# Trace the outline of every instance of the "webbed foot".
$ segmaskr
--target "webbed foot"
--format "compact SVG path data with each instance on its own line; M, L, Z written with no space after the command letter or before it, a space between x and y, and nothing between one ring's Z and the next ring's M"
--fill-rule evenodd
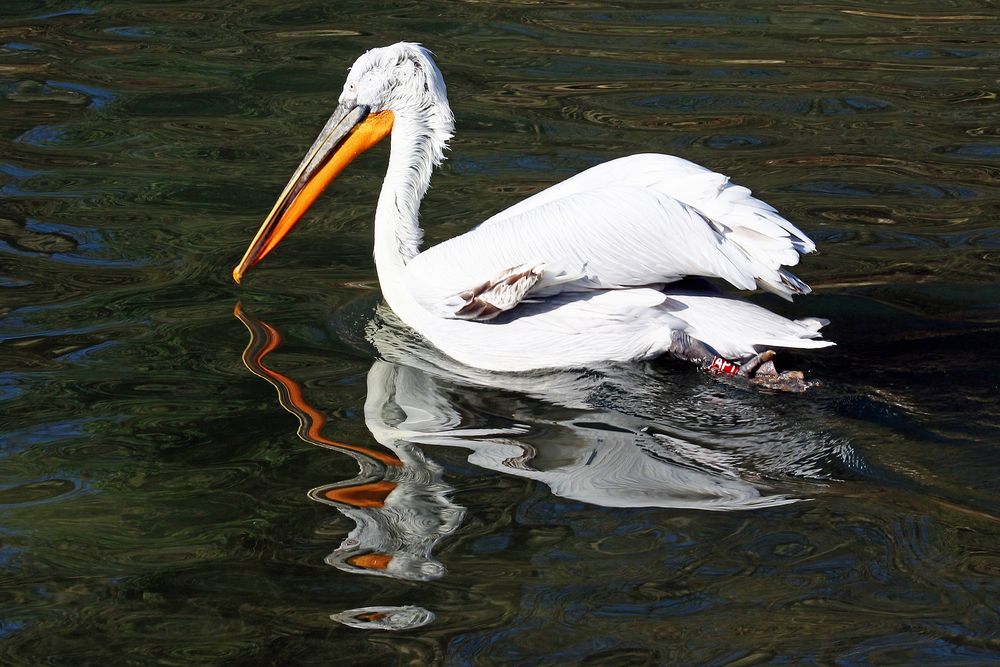
M771 372L776 372L772 361L776 354L773 350L767 350L752 357L742 365L739 374L750 378L755 377L758 373L767 372L763 367L769 365Z
M757 363L752 373L747 375L750 382L758 386L777 391L796 393L801 393L813 387L820 386L818 381L806 381L804 372L797 370L777 371L772 360L775 354L770 350L770 356L765 360ZM765 352L751 360L748 364L744 365L745 370L753 361L768 353Z
M750 357L741 363L729 361L719 356L713 348L683 332L675 331L672 335L672 343L669 350L674 356L700 364L705 370L714 375L726 375L745 378L749 383L771 390L795 393L800 393L822 384L815 381L807 381L803 372L795 370L785 371L778 371L773 362L777 352L773 350L766 350Z
M772 350L767 350L751 357L740 365L736 363L717 357L707 366L710 373L744 378L753 385L776 391L799 393L803 392L812 387L819 386L819 382L807 381L803 372L796 370L778 371L775 366L773 360L777 354Z

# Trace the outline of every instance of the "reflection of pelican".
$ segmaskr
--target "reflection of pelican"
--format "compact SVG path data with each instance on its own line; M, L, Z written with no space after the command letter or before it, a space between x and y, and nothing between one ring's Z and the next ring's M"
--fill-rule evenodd
M855 464L853 450L843 441L809 429L749 403L720 404L721 399L706 400L699 392L680 392L630 365L606 366L600 373L568 370L539 372L515 376L494 374L460 365L416 336L387 308L380 306L368 321L365 336L387 362L376 362L370 371L366 416L372 404L400 406L405 414L436 415L428 432L399 434L410 441L471 449L470 461L486 468L544 482L558 495L599 505L622 507L654 506L730 510L785 503L793 500L782 493L769 493L767 480L826 479L823 470L832 464ZM514 436L496 433L442 439L442 427L477 426L476 414L490 415L486 422L493 425L499 415L521 431ZM335 321L339 333L349 340L352 334ZM367 419L371 431L377 435L382 429ZM395 379L372 382L375 375Z
M352 67L336 110L301 163L232 275L236 280L274 248L342 169L360 153L391 134L391 156L375 216L375 259L384 298L402 320L451 357L476 368L517 371L541 368L590 366L603 361L632 361L668 352L697 361L711 361L717 356L760 363L754 355L766 347L815 348L832 344L818 339L821 319L789 320L752 304L707 293L665 289L663 285L688 276L714 277L746 290L761 287L787 298L810 289L782 267L798 264L799 254L815 250L813 242L772 208L721 175L681 159L662 155L638 155L605 163L542 192L493 217L471 231L421 253L418 207L454 128L442 78L427 49L404 42L365 53Z
M415 445L458 447L472 451L468 461L487 469L543 482L558 496L608 507L650 507L739 510L784 504L795 500L784 493L771 491L763 478L815 477L825 461L849 455L842 443L783 424L774 427L773 416L760 416L761 434L755 439L743 425L737 437L690 430L684 423L702 421L713 415L712 405L678 401L656 415L638 415L629 402L642 393L641 372L617 377L567 371L527 375L520 391L488 389L489 374L467 369L463 376L449 369L457 364L431 349L385 309L368 325L367 336L390 361L376 360L369 372L364 413L366 425L383 449L368 449L327 440L313 424L323 424L322 414L306 402L296 382L264 366L264 356L274 350L280 337L273 328L236 311L253 335L244 358L249 368L277 386L284 405L303 421L299 433L310 442L342 451L357 459L361 468L357 478L312 489L311 498L335 506L357 525L326 561L344 571L415 580L437 579L445 570L432 553L438 542L457 531L465 511L449 499L451 487L443 481L441 468ZM616 401L599 395L607 387L630 387ZM775 441L775 430L790 437L785 443Z
M431 612L420 607L408 605L400 607L372 606L349 610L331 615L331 619L348 626L368 630L407 630L426 625L435 619L435 615Z
M436 579L444 574L444 568L431 554L438 541L453 532L461 522L465 509L449 501L448 494L451 489L441 481L441 468L410 443L389 433L373 433L386 450L363 447L331 440L321 433L326 418L307 401L296 381L266 366L264 360L281 342L281 336L272 326L249 317L238 305L234 314L247 326L251 336L242 359L250 370L276 387L282 405L300 419L299 436L307 442L348 454L358 462L360 474L354 479L315 488L308 493L312 499L335 507L357 525L326 561L343 571L416 580ZM382 419L379 407L366 402L366 422L371 425ZM377 389L368 394L384 395Z

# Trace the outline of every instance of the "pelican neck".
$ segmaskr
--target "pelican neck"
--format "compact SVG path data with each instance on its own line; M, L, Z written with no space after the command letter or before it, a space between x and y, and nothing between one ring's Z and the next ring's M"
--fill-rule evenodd
M380 285L389 306L398 311L404 305L399 301L408 295L402 280L402 273L408 261L418 254L423 235L419 220L420 203L429 185L433 164L431 147L434 140L426 128L426 124L404 113L397 113L390 138L390 153L386 174L379 197L375 217L374 255Z

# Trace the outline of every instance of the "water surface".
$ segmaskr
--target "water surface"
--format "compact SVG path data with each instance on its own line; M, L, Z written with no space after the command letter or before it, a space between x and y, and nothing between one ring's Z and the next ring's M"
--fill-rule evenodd
M0 657L10 664L569 664L988 663L998 658L998 451L1000 184L1000 12L977 2L689 3L480 3L178 2L12 0L0 10L0 582ZM750 391L672 361L520 378L493 378L452 367L400 327L379 303L371 246L373 210L387 154L383 146L353 164L290 239L237 288L228 273L335 102L347 67L363 50L402 39L422 42L436 52L458 122L457 136L422 210L429 243L447 238L543 187L607 159L647 150L677 154L732 176L808 232L822 249L795 270L815 291L791 305L766 295L754 300L790 316L827 316L837 347L790 359L826 386L801 397Z

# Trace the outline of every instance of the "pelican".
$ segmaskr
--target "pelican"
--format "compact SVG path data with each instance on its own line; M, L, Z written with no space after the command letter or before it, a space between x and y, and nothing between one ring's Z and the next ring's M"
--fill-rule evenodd
M442 75L428 50L420 45L403 42L365 52L351 67L336 108L270 211L232 275L237 283L288 234L325 189L354 158L386 137L391 140L388 167L375 210L374 257L383 298L401 320L448 356L475 369L516 372L550 368L594 367L607 362L630 362L671 354L728 372L750 372L771 365L772 348L820 348L834 344L820 339L821 318L790 320L750 303L706 290L683 289L671 283L694 276L723 280L742 290L766 289L787 299L811 289L786 269L816 246L802 231L727 177L680 158L661 154L633 155L601 164L540 192L486 220L468 232L422 251L419 204L454 132L454 121Z

